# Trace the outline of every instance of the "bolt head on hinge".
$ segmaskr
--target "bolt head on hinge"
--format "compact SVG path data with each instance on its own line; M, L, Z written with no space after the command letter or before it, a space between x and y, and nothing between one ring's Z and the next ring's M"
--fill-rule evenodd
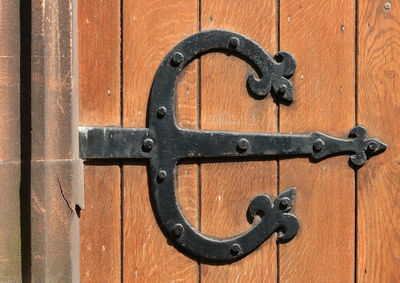
M237 149L238 147L239 151L246 151L249 147L249 141L247 139L243 138L239 140L237 144Z
M174 66L178 66L183 63L184 59L184 55L183 54L179 52L175 52L173 55L171 62L172 65Z
M184 228L182 224L178 223L173 226L172 232L175 237L178 238L183 234L184 230Z
M144 140L143 143L143 151L147 152L151 151L154 145L154 141L150 138L148 138Z
M236 256L240 254L239 253L241 252L241 246L238 244L233 244L230 250L230 252L232 256Z
M370 153L374 153L378 148L378 144L374 141L372 141L368 144L367 149L367 151Z
M157 117L161 119L162 118L166 115L167 111L166 107L162 106L158 108L157 111Z
M158 174L158 178L161 180L164 180L167 176L167 172L164 170L160 170Z
M325 144L323 140L322 139L318 139L314 141L313 146L314 151L319 152L325 147Z
M229 42L228 47L229 45L229 48L235 49L239 46L240 42L240 40L236 37L232 37Z

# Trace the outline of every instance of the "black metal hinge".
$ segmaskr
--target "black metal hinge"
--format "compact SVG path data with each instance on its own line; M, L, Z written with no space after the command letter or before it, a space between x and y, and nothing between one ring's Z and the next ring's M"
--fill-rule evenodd
M224 52L235 56L250 64L258 75L250 74L247 79L247 87L251 95L259 97L272 93L277 102L291 103L293 99L293 86L289 79L295 71L295 60L289 53L279 52L274 58L265 52L257 43L237 33L221 30L209 30L192 35L177 44L166 56L159 67L154 79L149 100L147 118L147 128L87 127L80 127L80 155L82 159L105 158L128 159L148 159L150 191L153 208L159 224L168 239L180 250L195 258L206 261L231 262L244 257L253 251L275 232L282 232L278 239L279 242L288 242L296 235L299 228L299 221L294 215L289 213L294 204L296 192L295 188L289 188L273 199L266 195L256 196L249 205L247 215L251 223L256 215L261 215L261 220L253 224L247 232L228 239L217 239L203 235L186 221L178 204L175 192L177 163L183 159L193 159L200 160L217 157L229 160L235 158L242 160L247 158L277 156L275 157L308 156L316 160L336 155L350 155L350 162L356 166L361 166L368 158L385 150L386 145L374 138L367 138L367 132L363 127L357 126L350 131L349 138L337 138L318 132L307 134L273 134L192 130L179 128L176 123L175 106L175 93L176 81L181 71L194 59L211 52Z

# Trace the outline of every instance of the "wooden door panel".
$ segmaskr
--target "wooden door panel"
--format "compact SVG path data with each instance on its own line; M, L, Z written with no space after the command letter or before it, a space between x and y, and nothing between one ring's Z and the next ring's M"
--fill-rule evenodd
M290 51L297 60L297 67L293 80L295 85L296 95L293 105L280 107L280 131L302 133L316 130L339 136L345 137L355 124L355 71L354 64L355 60L354 23L355 7L352 1L322 1L306 0L292 1L282 0L280 11L280 49ZM298 235L293 241L285 245L280 245L280 282L326 282L328 277L330 282L350 282L354 277L355 192L355 178L353 169L348 166L348 156L339 156L316 163L306 159L284 160L280 162L280 190L293 185L298 188L297 200L294 211L301 221L301 228Z
M182 128L258 132L307 133L316 130L344 138L355 125L367 126L369 136L378 137L390 146L386 152L367 161L364 167L355 172L348 164L348 156L339 156L317 162L304 158L208 163L180 164L177 168L177 195L181 209L190 223L204 234L227 238L250 228L246 218L246 210L251 199L258 194L276 195L290 186L298 187L294 212L301 222L299 234L289 243L277 245L274 236L245 258L232 264L220 265L201 263L187 257L168 244L155 219L149 197L146 162L116 160L88 162L85 169L85 189L86 207L81 213L81 282L361 282L395 282L400 274L399 207L399 148L396 143L400 127L396 114L399 109L397 90L399 54L397 44L400 29L398 22L400 0L380 1L257 0L253 1L211 0L145 1L127 0L99 1L79 1L80 125L101 126L145 127L148 97L156 69L167 52L183 38L198 31L212 29L227 29L252 38L271 54L281 50L290 52L296 58L297 69L292 80L295 87L295 102L290 105L277 105L270 95L260 101L249 96L246 87L246 79L251 67L236 57L213 53L192 61L180 77L177 86L177 121Z
M198 10L197 1L191 0L169 1L152 0L148 1L124 1L123 12L123 123L124 127L146 127L147 104L154 75L161 61L168 51L178 42L198 30ZM196 282L198 278L198 263L183 255L167 243L166 239L155 220L149 197L146 164L130 164L123 167L123 199L122 203L123 217L123 282L171 282L175 281ZM192 66L180 80L177 89L181 104L179 108L180 121L184 126L195 127L197 118L197 66ZM184 206L190 200L195 200L191 203L193 210L185 208L186 216L193 221L197 219L197 166L192 165L188 167L181 167L179 171L179 198Z
M79 2L79 81L80 103L79 120L80 125L97 126L120 126L120 86L121 80L120 63L120 34L121 30L120 25L120 8L119 1L108 1L87 0Z
M120 231L121 227L120 198L120 170L119 166L111 166L85 165L85 209L81 211L81 227L80 231L81 239L81 259L82 263L80 272L81 272L81 282L119 282L121 277L121 254Z
M222 130L256 132L277 132L277 108L270 95L262 100L257 100L250 96L246 89L246 81L248 73L252 71L251 67L236 57L215 53L201 57L201 128L208 130ZM216 163L201 164L201 218L201 231L206 234L221 237L233 236L248 230L250 226L246 219L246 211L250 202L256 195L263 194L276 195L277 170L276 161L267 161ZM203 0L201 8L201 30L214 29L226 29L241 33L255 40L272 54L277 50L276 1L252 1L252 5L244 1L221 1ZM277 275L276 245L273 236L255 252L249 255L245 260L224 266L201 265L201 281L206 282L273 282Z
M120 84L121 80L120 63L120 6L119 1L108 1L86 0L79 2L79 57L80 125L95 126L120 126ZM81 265L80 274L82 282L120 282L121 276L121 212L120 169L118 164L93 162L85 164L85 209L81 211L80 238Z
M400 33L400 27L398 19L400 15L400 1L360 1L359 5L358 22L359 31L358 42L358 105L357 109L358 123L368 125L371 135L381 135L389 146L385 153L376 157L370 165L360 169L357 175L357 197L358 201L357 210L357 276L358 282L398 282L400 273L400 210L399 206L400 196L399 190L400 178L400 147L398 141L400 134L400 125L398 115L400 108L399 85L400 60L399 39Z

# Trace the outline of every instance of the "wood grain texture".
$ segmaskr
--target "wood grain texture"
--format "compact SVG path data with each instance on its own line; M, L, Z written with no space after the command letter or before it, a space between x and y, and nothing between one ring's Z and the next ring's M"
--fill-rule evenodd
M358 116L359 124L367 127L370 135L379 137L389 145L386 152L369 160L367 166L359 170L358 177L358 209L357 276L358 282L385 282L390 283L399 282L400 272L400 195L399 191L400 177L400 147L399 143L400 131L400 125L398 114L400 110L399 84L400 66L400 25L398 20L400 15L400 1L359 1L359 8L358 19L359 23L358 48L359 52L358 61ZM391 8L387 10L383 9L386 2L391 3Z
M193 0L182 0L170 2L159 0L152 0L148 1L127 1L124 4L124 19L123 46L124 54L123 61L124 83L123 82L124 96L123 100L124 106L124 126L129 127L144 127L146 119L147 103L153 79L156 71L163 58L172 47L185 37L197 31L198 27L197 10L197 1Z
M280 246L278 253L273 237L248 257L234 264L218 266L202 264L200 269L200 282L275 282L278 276L280 282L353 282L356 275L357 282L396 282L400 274L400 217L398 185L400 181L399 161L400 149L396 139L400 134L400 126L396 115L400 108L397 79L399 60L399 0L380 1L358 1L358 124L366 126L370 135L379 137L390 146L385 153L370 160L357 173L357 199L354 190L354 173L343 155L312 164L308 159L280 160L279 190L295 185L299 189L294 212L301 221L300 232L292 242ZM85 209L81 213L81 282L198 282L199 272L197 263L178 252L167 243L155 220L149 197L146 165L139 163L124 166L122 201L120 188L121 176L119 167L90 165L85 167ZM355 1L280 0L280 49L292 53L296 58L298 67L294 77L296 102L289 106L280 106L280 131L298 133L320 130L330 134L345 137L355 122ZM248 95L245 84L250 67L236 57L210 53L201 59L201 121L198 121L198 61L191 62L180 78L177 87L177 116L180 127L255 132L278 132L277 108L270 96L263 100L255 100ZM177 195L182 209L189 222L206 234L221 237L231 236L249 229L245 214L250 199L259 194L277 195L277 167L275 161L202 163L199 181L199 166L195 164L181 164L177 170ZM151 0L147 1L124 1L123 54L123 126L128 127L145 127L148 96L155 71L162 59L172 46L198 29L198 0L165 1ZM105 1L79 0L80 125L120 126L120 42L120 1ZM273 53L277 50L277 1L227 1L201 0L201 29L223 28L241 33L254 39L268 52ZM386 2L392 3L389 10L383 9ZM199 202L197 189L200 185L201 198ZM279 253L279 271L276 263Z
M123 122L125 127L145 127L146 111L148 99L155 72L162 59L173 46L185 37L197 31L198 27L198 11L197 0L188 0L170 1L153 0L149 1L124 1L123 56L124 88L124 107ZM167 240L156 223L150 201L146 165L126 165L124 169L123 232L124 249L123 276L123 282L198 282L198 263L179 253L174 247L168 245ZM188 69L181 79L177 88L180 105L178 112L181 125L190 128L196 127L197 111L197 85L196 62ZM197 225L197 165L183 165L178 168L178 196L185 215L193 225Z
M355 12L354 1L282 0L280 10L280 49L292 53L297 60L297 69L294 77L295 89L295 102L288 107L282 105L280 113L280 131L299 133L317 130L334 135L345 137L354 125L355 119L355 65L355 35ZM297 187L298 191L294 212L300 220L301 226L299 233L290 243L280 246L280 282L352 282L354 278L355 191L354 172L348 165L348 157L340 156L314 163L307 159L281 160L280 165L280 190L293 186Z
M81 243L81 267L80 272L81 282L120 282L121 272L120 223L120 170L118 166L105 166L85 165L85 210L81 211L80 227Z
M257 132L275 132L277 128L277 108L270 96L263 100L256 100L248 95L246 88L246 81L248 73L254 70L236 57L213 53L201 58L201 128L209 130L227 130ZM201 228L203 233L219 237L231 236L247 230L250 226L246 219L246 211L251 200L258 194L276 195L277 187L277 169L275 161L254 161L252 162L209 163L201 165ZM241 33L256 40L263 48L271 53L275 52L277 47L276 10L275 1L252 1L250 6L246 1L219 1L203 0L201 18L202 30L218 28L226 29ZM201 276L202 282L273 282L276 278L276 245L273 237L267 241L256 251L244 259L231 265L214 266L205 264L201 265Z
M180 75L176 88L176 93L177 97L176 104L176 117L178 125L183 128L190 129L198 129L198 114L199 110L198 95L198 60L195 60L184 69ZM180 207L185 217L193 227L198 228L199 212L198 188L199 184L198 179L199 169L199 165L195 164L179 164L177 170L177 180L176 193Z
M79 2L79 68L80 74L79 78L80 98L80 125L101 126L120 126L120 6L119 1L104 1L86 0ZM121 210L120 185L121 181L120 170L119 166L86 166L85 173L85 210L81 211L80 235L81 241L81 282L119 282L121 278Z
M123 261L124 274L123 278L124 282L197 282L197 263L178 252L175 248L167 243L167 240L160 230L154 216L149 197L148 188L147 170L145 166L141 165L126 165L124 168L124 214L123 218L124 236L124 263ZM191 222L195 221L197 212L197 205L195 204L190 211L186 206L186 215L193 215L188 219ZM181 184L180 189L185 189L188 187ZM178 171L182 174L185 171L182 168ZM192 175L189 169L187 174ZM190 189L193 189L192 184L190 184Z
M80 102L80 125L117 126L120 124L120 21L120 1L107 1L85 0L79 2L79 80Z

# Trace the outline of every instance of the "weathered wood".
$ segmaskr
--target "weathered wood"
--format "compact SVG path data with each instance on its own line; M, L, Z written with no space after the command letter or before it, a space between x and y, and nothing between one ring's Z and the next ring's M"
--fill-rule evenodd
M128 127L145 127L146 111L151 86L156 69L167 52L177 43L185 37L197 31L198 27L197 11L198 12L197 0L164 1L156 0L149 1L124 1L123 54L123 72L124 76L123 91L123 126ZM147 172L146 167L142 164L124 166L123 218L123 282L175 282L179 281L196 282L198 277L198 266L196 262L179 253L176 249L167 244L167 240L161 231L156 222L149 198ZM195 165L185 165L178 168L178 196L186 216L193 225L197 225L197 170ZM196 66L191 66L178 85L180 105L178 113L182 125L188 127L196 127L196 122L197 89Z
M101 126L120 126L120 6L119 1L103 1L87 0L79 2L79 60L80 82L80 125ZM86 166L85 173L85 199L86 209L81 211L81 269L81 282L119 282L121 278L121 212L120 185L121 179L119 166Z
M256 132L275 132L277 128L277 109L270 95L265 100L256 100L248 95L246 88L247 74L252 71L251 67L236 57L219 54L211 54L201 58L201 128L209 130L230 130ZM250 226L246 219L246 210L251 200L258 194L276 195L277 168L275 161L258 161L260 162L201 164L201 229L203 233L220 237L225 237L237 234L248 229ZM254 39L264 48L271 53L275 52L277 47L276 6L276 1L252 1L251 5L243 1L219 1L203 0L202 4L201 19L202 30L217 28L227 29L241 33ZM256 282L262 280L269 282L274 281L277 275L276 258L276 245L272 237L256 251L244 259L231 265L223 265L219 266L207 265L201 265L201 279L205 282Z
M80 125L97 126L120 126L120 45L121 41L120 36L120 1L108 1L86 0L84 1L79 1L79 71L80 103Z
M190 129L198 129L198 114L199 110L198 97L198 64L197 60L186 67L178 80L176 92L177 97L176 104L177 123L180 127ZM177 169L177 178L176 193L180 207L185 217L191 225L198 228L199 212L198 188L199 184L198 180L199 170L199 165L195 164L180 164Z
M354 112L355 106L354 39L355 26L354 21L355 9L353 1L282 0L280 10L280 49L290 51L297 60L297 69L294 77L295 89L295 103L289 107L281 105L280 118L280 132L308 132L319 130L331 134L345 137L354 125L355 117ZM280 246L280 282L351 282L354 278L354 238L355 208L354 171L347 165L348 157L343 156L312 163L308 159L286 160L280 161L280 190L290 186L296 186L298 190L296 205L294 211L302 223L299 233L290 243Z
M328 280L334 282L396 282L400 268L399 262L400 244L396 237L399 233L399 199L396 187L400 180L398 172L399 148L396 144L400 129L396 116L398 105L396 78L399 63L397 52L399 1L386 1L392 5L385 9L383 1L326 1L308 0L252 1L251 5L243 1L201 0L201 16L197 0L161 1L123 1L123 32L121 40L120 1L102 2L90 0L80 2L80 125L102 126L120 125L121 115L124 127L145 127L147 102L155 72L164 55L180 40L200 29L222 28L241 33L254 39L270 53L275 53L280 37L280 49L292 53L297 59L297 70L293 80L295 84L295 102L289 106L280 105L280 112L269 95L265 100L255 100L248 95L245 82L251 68L238 58L221 54L210 54L190 64L177 85L177 108L178 124L183 128L259 132L303 133L318 130L344 138L355 123L366 126L370 136L376 136L389 145L387 152L370 160L357 172L357 183L345 156L331 158L313 164L309 159L280 160L278 175L276 161L215 163L198 164L182 164L177 169L177 194L181 208L190 223L199 227L203 233L220 237L235 235L249 228L245 213L250 200L258 194L275 195L289 186L297 186L298 192L294 212L301 221L300 232L294 240L277 248L272 238L243 260L230 265L200 265L183 255L170 245L158 226L149 199L146 163L131 163L123 168L122 192L119 166L86 166L86 208L81 215L81 281L110 282L167 282L174 281L197 282L319 282ZM355 47L355 14L358 14L358 80L356 84ZM123 109L120 108L120 54L123 58ZM278 11L280 31L277 30ZM196 72L201 65L200 76Z
M124 167L124 182L123 221L124 259L123 263L124 273L123 278L124 282L196 282L197 278L197 263L191 260L180 253L173 247L167 243L167 240L160 230L154 216L149 197L147 171L145 166L141 165L128 165ZM190 213L197 213L196 205ZM189 218L189 222L195 220L195 217ZM185 188L181 184L180 188ZM184 172L181 168L180 173Z
M400 178L399 164L400 152L399 138L400 134L400 125L398 117L400 102L399 92L400 56L399 52L400 34L400 25L398 20L400 15L400 1L358 1L358 25L359 29L358 40L358 124L367 126L370 134L378 136L389 146L386 152L370 160L367 166L359 170L357 186L358 197L357 224L357 282L384 282L393 283L399 281L400 271L400 210L399 206L400 198L399 190ZM391 4L385 8L384 3Z
M118 166L105 166L85 165L85 210L81 211L80 227L81 239L80 243L81 259L81 265L80 272L81 282L119 282L121 277L121 272L120 217L120 170Z

